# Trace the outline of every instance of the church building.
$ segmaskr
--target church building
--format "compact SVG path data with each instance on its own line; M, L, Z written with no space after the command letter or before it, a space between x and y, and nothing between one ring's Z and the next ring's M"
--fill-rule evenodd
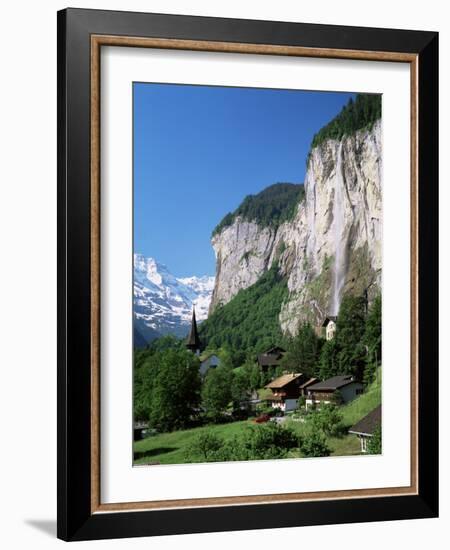
M195 308L193 308L191 327L188 339L186 345L186 347L196 355L200 355L201 342L199 337L198 332L195 313Z

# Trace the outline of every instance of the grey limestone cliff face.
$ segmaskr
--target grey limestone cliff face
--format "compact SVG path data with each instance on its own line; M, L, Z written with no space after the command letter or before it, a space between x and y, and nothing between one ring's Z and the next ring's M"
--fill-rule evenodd
M211 240L216 256L216 279L210 309L211 313L219 304L224 305L240 290L251 286L275 261L288 282L289 298L283 305L280 314L280 324L284 332L295 332L300 323L307 320L314 324L319 324L327 314L337 314L342 296L346 293L360 294L366 292L370 300L379 290L381 283L382 229L382 171L381 124L379 120L370 130L359 131L340 140L327 140L311 151L305 181L305 198L298 206L295 217L277 228L261 227L255 222L237 218Z
M270 261L277 233L273 228L261 228L256 222L249 222L238 217L234 223L212 238L212 243L216 257L216 272L215 285L212 296L210 311L214 310L216 306L226 304L241 289L249 287L256 282L259 278L270 266Z

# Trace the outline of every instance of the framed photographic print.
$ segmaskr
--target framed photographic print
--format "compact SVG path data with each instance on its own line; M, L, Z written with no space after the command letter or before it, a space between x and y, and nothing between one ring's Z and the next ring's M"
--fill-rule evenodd
M433 517L438 513L437 237L438 37L434 32L380 29L89 10L68 9L58 13L58 203L59 208L58 537L73 540Z

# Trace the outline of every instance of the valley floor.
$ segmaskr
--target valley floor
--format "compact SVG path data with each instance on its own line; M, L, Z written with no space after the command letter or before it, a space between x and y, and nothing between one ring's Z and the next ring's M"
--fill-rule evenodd
M178 464L186 462L185 453L187 446L202 432L209 432L226 439L242 434L256 424L251 418L250 420L220 424L210 425L167 433L163 433L152 436L134 443L134 465L159 464ZM377 380L365 393L350 403L339 408L343 418L343 424L348 428L357 422L381 403L381 381ZM332 451L330 456L344 456L360 454L360 446L358 438L354 435L348 434L341 437L329 437L327 443ZM303 428L303 423L286 417L284 425L290 427L300 435ZM288 458L297 458L302 457L298 451L294 450L289 453Z

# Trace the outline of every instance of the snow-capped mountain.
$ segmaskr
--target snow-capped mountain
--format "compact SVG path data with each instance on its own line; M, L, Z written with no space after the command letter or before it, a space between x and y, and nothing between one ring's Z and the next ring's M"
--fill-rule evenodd
M178 278L171 273L166 266L151 258L147 258L140 254L134 254L134 310L135 346L140 347L149 341L161 335L172 334L180 337L187 335L190 325L193 307L195 306L197 322L207 318L215 278L210 276Z

